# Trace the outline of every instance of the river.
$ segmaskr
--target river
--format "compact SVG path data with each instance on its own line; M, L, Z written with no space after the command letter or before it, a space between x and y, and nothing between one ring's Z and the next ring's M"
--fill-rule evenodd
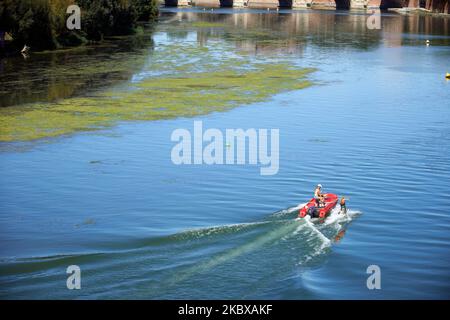
M450 299L450 82L445 80L445 73L450 71L450 18L441 17L377 13L381 29L367 29L368 14L356 11L214 9L162 9L160 21L134 36L109 39L102 45L4 59L1 63L0 222L0 298L28 299ZM193 132L194 121L201 121L204 129L279 129L279 169L276 175L261 175L259 165L175 165L171 159L173 130L183 128ZM325 191L347 196L348 215L333 212L323 224L296 218L301 205L310 199L317 183L321 183ZM72 264L81 268L81 290L68 290L66 268ZM367 289L368 266L377 265L381 272L381 289Z

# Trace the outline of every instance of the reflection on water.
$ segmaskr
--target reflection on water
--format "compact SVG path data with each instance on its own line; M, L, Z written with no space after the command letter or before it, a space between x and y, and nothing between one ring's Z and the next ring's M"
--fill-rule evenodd
M341 11L335 12L307 11L285 11L277 13L254 12L241 10L234 14L229 10L223 10L216 14L205 12L166 12L164 16L174 27L183 22L193 22L201 20L204 25L198 24L197 39L200 44L205 44L209 38L221 38L235 42L237 47L251 53L298 53L308 44L333 48L350 47L365 49L383 44L388 46L415 45L423 45L424 41L402 37L402 34L420 34L431 36L433 40L433 45L449 45L449 39L441 35L449 33L450 19L443 17L439 18L423 15L412 15L408 16L386 13L379 10L368 13ZM379 17L381 29L367 29L367 20L372 13ZM188 36L187 30L176 34L180 38Z
M87 130L96 130L111 126L121 120L154 120L197 115L226 110L241 105L264 100L277 93L307 87L309 82L296 83L295 76L300 80L307 73L300 70L297 75L292 74L290 68L311 67L300 59L308 49L320 48L323 54L340 54L345 50L364 51L382 46L425 45L427 39L434 46L447 45L449 40L438 33L448 29L448 20L422 16L405 17L393 14L380 14L382 30L367 29L367 14L343 12L297 12L269 13L265 12L222 10L215 14L204 12L169 10L163 12L160 23L155 27L135 36L112 39L100 45L45 53L33 53L28 59L16 58L2 60L0 114L3 125L0 132L0 141L20 141L33 140ZM405 34L424 33L428 36L408 38Z
M187 39L194 32L199 46L206 46L209 39L221 39L233 43L239 53L258 55L301 54L308 45L322 46L334 49L348 47L366 49L384 44L388 46L415 45L424 45L426 39L430 39L433 45L449 45L450 40L441 34L449 34L449 19L422 15L405 16L378 12L381 22L381 30L371 30L366 27L368 15L364 13L305 11L284 11L280 13L224 9L216 13L173 10L166 9L162 12L161 23L157 28L157 32L165 32L170 39ZM50 101L82 94L91 89L106 87L116 83L130 80L133 74L141 69L153 47L151 32L148 28L142 35L114 38L100 45L43 53L32 53L28 59L21 57L0 59L0 81L2 85L0 89L0 107L15 105L38 101ZM424 34L424 39L403 37L404 33Z
M153 47L150 30L147 30L144 35L140 35L110 39L99 45L47 52L31 53L26 59L22 56L0 59L0 107L36 102L48 102L85 93L93 88L107 87L119 82L129 80L132 76L144 63L146 58Z

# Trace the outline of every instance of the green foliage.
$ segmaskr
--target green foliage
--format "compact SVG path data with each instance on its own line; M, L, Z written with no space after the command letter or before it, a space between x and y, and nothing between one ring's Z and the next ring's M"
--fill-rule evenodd
M5 31L11 34L18 48L26 44L34 50L53 49L62 46L70 46L82 44L88 40L101 41L105 36L130 34L135 30L137 20L149 20L157 17L158 7L156 0L1 0L0 5L0 31ZM81 9L81 30L67 30L66 25L67 18L66 9L70 4L78 4Z
M19 1L11 0L5 0L0 3L1 22L0 29L9 32L12 36L16 43L25 44L37 49L50 48L54 48L58 45L55 40L55 28L52 17L50 13L51 9L48 1L44 0L23 0Z
M138 21L148 21L158 16L158 1L156 0L133 0L131 1L136 10L138 16L137 17Z

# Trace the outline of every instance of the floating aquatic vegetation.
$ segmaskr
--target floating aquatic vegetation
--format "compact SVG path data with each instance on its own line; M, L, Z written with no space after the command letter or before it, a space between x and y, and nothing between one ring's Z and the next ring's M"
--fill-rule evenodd
M209 72L203 72L164 77L153 77L134 84L134 90L126 89L119 91L105 91L89 97L77 97L66 99L53 103L39 103L18 107L9 107L0 109L0 118L2 125L0 131L0 141L31 140L71 133L78 131L91 130L102 128L113 125L120 120L153 120L196 116L217 111L224 111L237 106L265 100L272 95L282 91L300 89L312 84L306 77L314 69L296 69L284 64L268 65L261 65L253 70L236 70Z
M201 21L198 21L191 23L191 26L197 28L223 28L227 27L227 24L223 23L215 22Z
M78 69L79 74L103 73L111 76L128 68L133 69L133 62L141 67L135 70L132 77L127 81L115 86L92 91L82 96L66 96L60 99L30 103L22 103L0 109L0 141L28 141L78 132L95 130L110 127L119 121L168 119L179 117L191 117L219 111L225 111L238 106L266 100L271 96L280 92L305 88L311 84L307 77L314 69L297 67L279 60L258 59L248 55L240 54L232 44L220 40L204 45L190 41L181 40L169 42L156 41L147 55L135 54L128 56L126 52L116 52L112 61L106 57L100 57L94 65L92 57L87 64L80 62ZM58 68L58 74L65 75L64 65Z

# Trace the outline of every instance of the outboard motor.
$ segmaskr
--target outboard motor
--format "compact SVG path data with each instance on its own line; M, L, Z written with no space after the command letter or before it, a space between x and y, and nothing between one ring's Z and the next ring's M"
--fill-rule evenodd
M312 206L307 209L307 214L312 218L320 217L319 216L318 208L314 207L316 206Z

